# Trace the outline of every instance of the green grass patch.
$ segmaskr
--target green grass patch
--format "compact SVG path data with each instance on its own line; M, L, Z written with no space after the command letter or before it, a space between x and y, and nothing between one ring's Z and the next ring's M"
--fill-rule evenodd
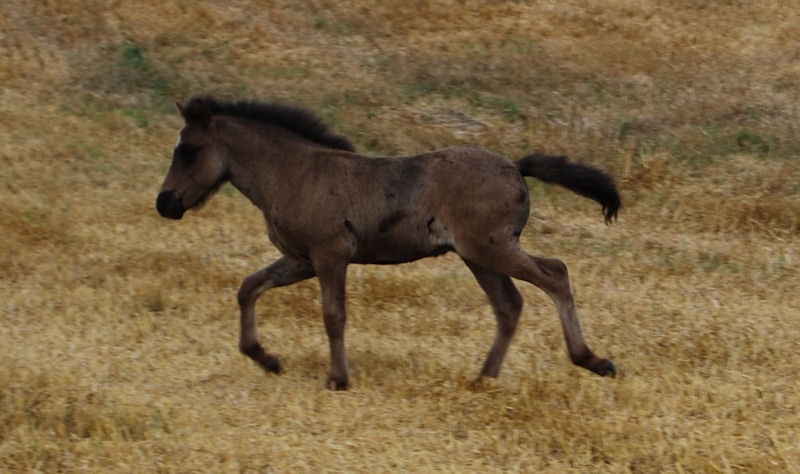
M174 93L174 89L171 84L171 80L167 77L168 73L155 66L143 46L132 42L126 42L111 47L111 54L116 59L111 68L110 87L114 90L122 92L139 92L146 91L161 97L171 97Z
M776 148L776 141L774 138L764 137L756 131L745 127L735 131L734 137L736 146L740 152L753 153L762 156L770 155L768 154Z

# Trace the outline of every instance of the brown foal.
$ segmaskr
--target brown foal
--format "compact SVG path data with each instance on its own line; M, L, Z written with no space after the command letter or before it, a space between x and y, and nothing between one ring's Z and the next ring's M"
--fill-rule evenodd
M157 211L165 217L179 220L187 209L198 207L228 180L263 211L270 240L284 255L269 266L245 278L238 293L241 316L240 350L269 372L281 372L278 357L265 351L259 342L255 313L255 301L268 289L292 284L316 276L321 285L324 322L330 345L331 365L327 386L333 389L347 389L350 378L345 346L345 278L348 264L396 264L453 251L462 258L488 297L496 315L497 333L480 375L497 378L521 313L523 301L511 278L527 281L546 292L556 305L572 362L597 374L614 377L616 371L611 361L596 356L587 344L582 333L565 264L561 260L531 256L519 246L519 236L529 217L530 199L524 175L565 187L601 203L607 223L615 218L621 202L613 178L601 170L553 156L530 155L514 163L502 156L474 147L455 147L407 157L371 158L356 153L348 140L333 134L312 114L300 108L254 102L222 102L209 97L195 97L179 109L186 123L173 152L172 162L157 199Z

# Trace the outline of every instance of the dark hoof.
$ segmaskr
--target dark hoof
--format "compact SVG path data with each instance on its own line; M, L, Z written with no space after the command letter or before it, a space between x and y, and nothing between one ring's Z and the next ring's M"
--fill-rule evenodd
M612 378L616 377L616 370L614 365L609 359L601 359L599 358L589 351L578 357L572 357L573 363L601 376L608 376Z
M472 381L469 385L470 390L478 392L485 391L489 391L497 389L498 385L497 379L498 378L484 375L480 375L479 377Z
M603 359L595 371L598 375L603 376L608 376L615 379L616 374L616 370L614 365L611 361L607 359Z
M326 383L326 388L330 390L337 391L343 391L349 389L349 384L347 380L341 381L343 380L337 380L333 377L329 377Z
M279 359L275 356L266 352L258 343L256 345L242 351L246 355L260 365L265 371L280 374L282 371L282 367Z
M265 357L256 361L265 371L277 374L282 374L283 370L280 360L276 357L270 354L265 353ZM613 371L613 365L612 368Z

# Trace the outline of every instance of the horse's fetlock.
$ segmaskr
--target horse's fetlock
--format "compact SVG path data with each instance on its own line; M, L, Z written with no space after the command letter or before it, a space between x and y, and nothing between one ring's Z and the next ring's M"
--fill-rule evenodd
M247 356L252 359L256 360L260 354L266 353L263 348L258 342L254 342L256 343L240 344L240 351Z
M593 359L597 359L591 351L586 350L575 354L570 353L570 358L573 364L580 367L589 368Z
M282 372L282 367L279 359L275 356L266 352L258 342L248 345L240 345L240 351L254 361L266 371L278 374Z

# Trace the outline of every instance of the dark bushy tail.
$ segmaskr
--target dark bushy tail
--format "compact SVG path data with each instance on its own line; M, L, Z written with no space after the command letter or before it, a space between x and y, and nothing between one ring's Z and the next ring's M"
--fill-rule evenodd
M572 162L563 156L552 156L537 154L532 154L521 159L516 164L522 175L533 177L547 183L558 184L580 195L593 199L601 204L606 223L616 220L621 201L615 182L612 176L601 170L590 166Z

